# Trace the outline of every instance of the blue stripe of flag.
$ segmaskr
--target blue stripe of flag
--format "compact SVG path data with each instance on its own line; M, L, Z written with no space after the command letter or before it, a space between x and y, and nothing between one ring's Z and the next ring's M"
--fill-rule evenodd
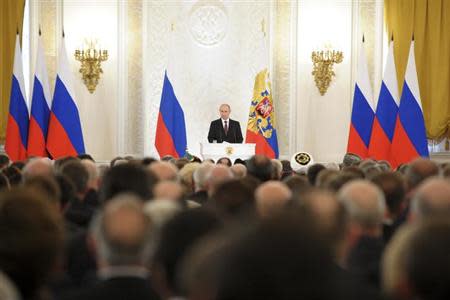
M399 109L399 117L402 124L412 143L416 149L420 156L428 157L429 155L427 143L426 132L423 114L421 109L419 105L407 84L405 80Z
M25 149L27 149L28 135L29 122L29 118L28 109L24 97L21 92L19 83L16 77L13 74L12 81L12 85L10 103L10 109L9 113L15 120L19 128L21 141Z
M357 84L356 84L355 88L355 92L353 102L351 122L366 146L369 147L370 140L373 123L374 117L374 113Z
M38 78L35 76L33 91L32 100L31 113L34 118L39 125L45 137L46 137L48 130L48 125L50 113L50 110L46 101L42 85Z
M78 110L73 100L67 90L64 84L58 75L56 79L54 97L52 104L52 111L55 115L64 128L71 142L75 149L79 153L85 153L84 143Z
M279 157L279 153L277 137L277 133L275 129L273 129L271 137L268 139L266 139L273 150L275 154L275 158L277 158Z
M390 92L387 87L383 80L381 87L379 99L377 106L376 114L379 122L385 133L391 142L394 134L396 118L398 113L398 107Z
M184 113L182 108L174 92L173 87L168 77L166 72L165 74L162 95L160 107L160 112L163 118L165 124L168 131L172 137L175 147L179 157L183 157L185 154L187 144L185 122Z

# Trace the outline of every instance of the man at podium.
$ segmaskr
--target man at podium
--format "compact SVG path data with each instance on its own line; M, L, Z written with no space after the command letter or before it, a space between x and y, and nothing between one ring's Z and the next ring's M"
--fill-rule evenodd
M230 105L226 104L222 104L219 109L220 114L220 118L211 122L208 135L208 141L211 143L217 142L218 143L226 142L231 143L243 143L243 138L239 121L231 120L229 117L231 110Z

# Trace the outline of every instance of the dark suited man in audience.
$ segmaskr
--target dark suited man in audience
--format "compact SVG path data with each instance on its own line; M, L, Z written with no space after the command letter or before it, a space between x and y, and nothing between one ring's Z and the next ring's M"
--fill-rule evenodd
M208 140L211 144L215 141L218 143L226 142L231 143L243 143L243 138L239 122L231 119L229 117L231 110L230 105L226 104L222 104L219 109L220 114L220 118L211 122L211 123L208 135Z
M91 286L66 296L66 300L72 299L119 300L138 300L142 299L151 300L159 299L150 282L148 269L145 267L150 257L152 233L151 221L143 212L143 204L141 199L131 194L120 194L108 201L99 215L93 220L90 229L96 254L98 267L97 274L99 282Z
M384 247L384 243L382 238L383 220L385 213L385 200L383 192L374 184L368 181L359 179L360 180L354 180L346 184L339 190L338 197L344 206L349 217L348 231L346 241L347 255L344 263L349 272L360 278L374 287L379 287L379 264Z

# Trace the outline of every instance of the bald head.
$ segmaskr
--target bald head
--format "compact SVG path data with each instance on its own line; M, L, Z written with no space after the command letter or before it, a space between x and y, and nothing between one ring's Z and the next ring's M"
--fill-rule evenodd
M102 266L111 265L119 266L122 265L142 265L148 260L148 250L150 235L150 219L144 214L142 202L136 197L129 194L121 194L109 201L102 212L93 224L92 231L98 250L97 254Z
M158 161L160 162L155 162L149 165L149 170L153 172L159 180L171 180L176 181L178 178L178 170L175 165L169 162L163 161Z
M242 164L236 164L232 166L231 165L230 169L232 172L235 178L238 179L245 177L247 173L247 168Z
M184 194L184 190L182 185L176 182L167 180L163 180L165 181L161 181L156 184L153 190L154 197L157 199L164 199L177 201L183 198Z
M339 200L344 204L351 222L358 225L364 229L372 229L380 227L383 220L385 209L385 200L382 191L377 186L370 182L365 180L354 180L344 185L339 192L338 195Z
M224 183L233 179L233 174L230 169L230 168L224 165L215 165L210 171L208 175L207 174L207 179L208 193L210 196L213 195L218 186Z
M334 193L322 189L312 188L300 195L294 196L293 208L297 208L296 212L299 213L299 219L306 219L308 223L315 225L324 239L330 241L333 251L337 261L342 262L345 256L345 239L348 227L347 213L343 204L339 201Z
M264 183L257 188L255 192L255 196L257 211L260 217L264 218L272 216L282 210L290 199L292 195L291 190L283 183L276 181L269 181Z
M411 219L430 217L441 215L446 216L450 216L450 180L434 177L433 177L426 180L418 186L416 193L412 200Z
M49 177L53 176L53 167L51 161L47 158L35 158L31 160L25 165L25 166L22 172L24 181L33 177L38 177L36 176L45 177Z
M406 172L405 176L407 180L409 190L416 188L421 182L430 177L437 176L439 173L439 168L437 164L429 159L422 158L418 158L412 162Z

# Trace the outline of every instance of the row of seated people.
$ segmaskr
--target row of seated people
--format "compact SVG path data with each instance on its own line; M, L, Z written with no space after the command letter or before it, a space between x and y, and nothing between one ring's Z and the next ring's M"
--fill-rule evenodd
M420 158L393 172L387 163L346 157L338 169L315 164L304 170L293 170L288 161L271 160L263 156L255 156L248 160L232 163L225 158L217 162L170 158L157 159L116 158L108 165L99 165L88 155L69 157L53 161L46 158L32 158L24 162L11 163L5 155L0 156L0 299L191 299L195 300L260 299L380 299L404 300L413 299L431 300L450 299L450 191L449 166Z

